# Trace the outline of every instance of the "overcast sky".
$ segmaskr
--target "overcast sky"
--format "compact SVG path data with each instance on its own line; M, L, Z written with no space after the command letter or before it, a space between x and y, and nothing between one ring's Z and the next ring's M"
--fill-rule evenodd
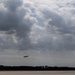
M75 66L75 0L0 0L0 65L26 65L31 66L41 65L58 66ZM27 58L23 58L24 55L29 55L29 57Z

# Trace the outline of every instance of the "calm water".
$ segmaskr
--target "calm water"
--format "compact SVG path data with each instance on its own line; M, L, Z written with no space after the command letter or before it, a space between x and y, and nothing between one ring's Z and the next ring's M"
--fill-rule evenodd
M75 71L0 71L0 75L75 75Z

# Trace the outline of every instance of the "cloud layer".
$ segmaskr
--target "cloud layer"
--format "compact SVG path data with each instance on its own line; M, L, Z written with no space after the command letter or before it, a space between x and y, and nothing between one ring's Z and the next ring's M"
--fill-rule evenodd
M34 63L35 62L38 64L44 63L43 64L47 63L49 64L49 62L45 62L45 63L41 62L43 61L48 61L45 59L43 59L43 57L45 58L45 52L53 52L51 55L51 59L48 58L49 61L53 60L55 63L55 58L56 59L58 60L58 57L60 58L61 60L65 52L65 56L66 58L64 59L65 61L68 56L69 57L66 53L67 53L71 52L75 50L75 1L73 0L43 0L38 1L40 0L1 0L0 3L0 51L4 51L4 55L6 51L9 55L9 52L15 51L14 52L14 54L17 49L18 53L20 51L30 51L34 52L31 54L30 52L30 55L33 55L33 59L35 59ZM40 56L40 57L36 54L41 54L42 56ZM39 60L40 58L40 63L36 60ZM61 55L62 51L64 53ZM50 56L48 53L48 57ZM66 61L64 62L66 62L65 64L68 62ZM9 49L10 51L8 52ZM58 55L57 57L57 53ZM38 58L36 57L38 56ZM30 61L32 61L31 59ZM51 63L53 63L52 61ZM64 63L63 61L62 63Z
M11 1L9 0L5 0L7 1L2 1L0 4L0 41L0 48L3 49L12 49L12 48L20 50L26 50L33 49L38 50L36 49L43 50L75 50L75 32L75 24L74 19L75 21L74 15L74 11L75 11L74 7L74 2L73 0L65 1L67 0L61 1L59 1L59 3L55 0L47 2L45 1L39 1L35 0L31 1L15 0Z

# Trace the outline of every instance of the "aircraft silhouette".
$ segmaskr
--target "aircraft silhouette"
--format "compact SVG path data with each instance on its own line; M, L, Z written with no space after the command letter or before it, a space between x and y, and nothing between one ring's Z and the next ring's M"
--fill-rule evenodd
M30 57L28 55L26 56L22 56L25 58Z

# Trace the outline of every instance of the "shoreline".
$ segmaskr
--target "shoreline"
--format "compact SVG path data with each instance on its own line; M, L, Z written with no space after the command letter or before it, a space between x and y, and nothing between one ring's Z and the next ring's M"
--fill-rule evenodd
M0 71L0 75L3 74L4 75L5 74L9 74L7 73L12 74L75 74L75 71Z

